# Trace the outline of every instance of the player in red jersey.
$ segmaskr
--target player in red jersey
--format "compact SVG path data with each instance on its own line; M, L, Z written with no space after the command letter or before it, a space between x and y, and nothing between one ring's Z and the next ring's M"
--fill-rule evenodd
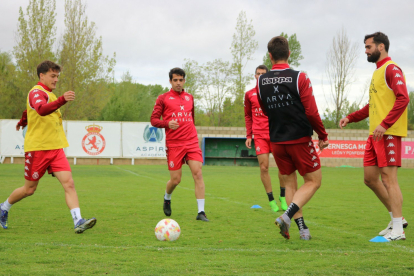
M401 167L401 137L407 136L407 107L409 100L404 74L395 62L388 56L389 40L387 36L380 32L365 36L364 41L368 62L376 63L376 69L372 78L369 93L369 104L357 111L340 120L339 125L343 129L348 123L357 122L369 117L370 123L370 131L364 154L364 183L372 190L387 209L390 215L391 220L387 227L378 234L391 241L406 239L404 229L409 225L402 215L403 197L398 182L397 175L398 167Z
M327 134L320 118L313 94L311 82L306 74L301 72L290 69L287 62L290 54L288 43L285 37L279 36L271 39L268 44L269 55L273 65L271 71L259 77L258 82L258 99L262 109L269 118L269 133L272 144L272 152L286 188L286 197L289 207L283 215L276 219L275 223L280 229L281 236L290 239L289 230L293 217L298 225L301 239L308 240L312 237L303 219L302 212L303 206L310 200L321 184L321 170L320 161L313 144L312 139L313 129L319 136L319 146L321 150L328 146ZM296 169L304 177L304 183L298 190L296 178Z
M0 224L4 229L8 229L8 214L12 205L27 197L32 195L36 190L40 179L47 171L58 179L65 191L65 195L66 203L70 210L75 225L74 229L76 233L81 233L95 225L97 219L82 219L80 211L78 197L75 189L71 171L68 161L63 150L68 144L63 130L61 114L59 108L68 102L75 100L75 92L68 91L58 98L52 92L56 87L60 71L60 66L50 61L45 61L38 65L37 70L39 81L32 89L29 93L27 99L27 109L22 113L22 118L16 126L16 130L19 130L21 126L28 124L28 128L24 146L25 152L25 185L14 190L6 201L0 205Z
M151 123L154 127L165 128L166 136L166 150L168 167L170 172L170 179L167 183L164 198L163 210L166 216L171 216L171 196L174 190L181 181L182 171L182 165L187 163L192 173L195 184L195 195L197 200L198 210L196 220L209 221L206 216L204 208L205 202L205 187L202 172L202 153L199 147L197 132L194 123L194 100L192 95L184 91L183 87L185 83L185 72L180 68L172 68L169 73L170 83L172 87L169 91L159 96L156 101L154 109L151 116Z
M247 148L251 149L252 135L254 135L254 141L256 153L259 162L261 179L268 197L270 207L276 213L279 209L273 195L271 180L269 173L269 153L271 153L271 144L269 134L269 130L268 117L263 112L257 99L257 86L245 93L244 107L246 131L246 140L245 144ZM281 203L282 210L286 211L288 207L286 202L285 193L285 188L282 182L280 180L280 194L279 199ZM255 75L256 81L259 77L259 76L268 72L268 68L264 65L259 65L255 71Z

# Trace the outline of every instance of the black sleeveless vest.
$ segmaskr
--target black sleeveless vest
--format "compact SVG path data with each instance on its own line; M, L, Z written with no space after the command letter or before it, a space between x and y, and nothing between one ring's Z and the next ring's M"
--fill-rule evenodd
M268 117L270 138L270 142L281 142L295 140L307 136L312 136L313 130L305 113L305 110L300 99L298 81L300 72L288 68L283 70L272 70L265 74L261 75L258 81L259 95Z

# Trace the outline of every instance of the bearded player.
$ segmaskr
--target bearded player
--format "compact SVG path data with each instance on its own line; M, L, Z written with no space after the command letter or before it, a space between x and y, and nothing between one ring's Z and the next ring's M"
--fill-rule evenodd
M254 141L256 153L260 169L260 176L268 198L271 209L276 213L279 209L273 195L271 180L269 173L269 154L271 151L271 146L269 134L268 117L263 112L257 99L257 86L245 93L244 107L246 131L246 140L245 144L247 148L251 149L252 137L254 134ZM286 202L285 193L285 188L280 180L280 193L279 198L282 210L286 211L288 207ZM255 76L256 80L263 74L268 73L268 68L264 65L259 65L255 71Z
M196 220L209 221L206 216L204 208L205 202L205 187L202 172L202 164L203 162L202 153L199 146L197 132L194 123L194 100L192 95L184 91L183 87L185 83L185 72L180 68L172 68L169 73L169 80L172 87L169 91L159 96L156 101L154 109L151 116L151 123L154 127L161 128L165 128L166 136L166 150L168 167L170 174L170 179L167 183L164 198L163 208L165 216L171 216L171 199L173 191L181 181L182 171L182 165L187 163L191 171L195 185L195 195L197 200L198 210Z
M70 167L63 149L69 146L63 129L61 113L59 108L68 102L75 100L75 92L68 91L58 98L55 95L52 91L56 88L56 84L61 70L60 66L50 61L44 61L38 65L37 70L39 81L30 91L27 98L27 111L24 112L21 120L16 127L17 130L27 123L27 130L24 143L25 157L25 185L14 190L5 202L0 205L1 212L0 217L0 224L4 229L8 229L8 214L12 205L29 196L33 195L37 188L39 181L47 171L58 179L62 185L65 192L66 203L70 210L73 220L75 233L82 233L86 230L92 228L96 223L96 219L83 219L80 211L78 197L75 188Z
M369 117L370 132L366 145L364 155L364 182L372 190L387 209L391 218L390 224L378 234L390 241L405 240L404 228L409 225L402 215L402 209L403 197L398 183L397 174L398 169L401 165L401 137L407 136L407 108L409 99L404 75L401 69L388 55L388 51L390 43L388 37L380 32L364 36L365 52L368 62L376 63L376 69L372 77L369 93L369 103L361 109L340 120L339 126L343 129L348 123L357 122Z

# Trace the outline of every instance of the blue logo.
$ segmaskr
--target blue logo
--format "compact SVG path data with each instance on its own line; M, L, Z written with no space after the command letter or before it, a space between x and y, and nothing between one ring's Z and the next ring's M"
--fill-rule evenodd
M143 136L145 142L156 143L158 143L162 141L164 135L161 129L148 125L147 125L144 131Z

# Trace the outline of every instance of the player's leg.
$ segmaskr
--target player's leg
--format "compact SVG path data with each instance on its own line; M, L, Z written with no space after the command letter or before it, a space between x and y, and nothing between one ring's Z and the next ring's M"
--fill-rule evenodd
M276 213L279 209L273 195L272 189L271 180L269 173L269 153L265 153L263 154L257 155L259 165L260 169L260 176L267 195L268 196L269 204L271 208Z
M39 181L30 181L26 179L25 182L24 186L18 188L14 190L5 202L0 204L0 223L3 228L6 229L8 228L8 212L9 212L12 205L29 196L33 195L36 190Z
M187 162L191 171L194 180L195 186L195 194L197 202L198 209L198 213L196 219L199 220L205 221L209 221L206 216L205 211L205 186L202 174L202 162L193 160L188 160Z
M171 206L171 202L172 194L175 189L179 184L181 182L182 170L181 168L177 170L170 170L170 178L167 183L165 192L164 197L163 210L165 215L167 216L171 216L172 211Z
M381 177L382 181L388 192L388 202L389 202L393 218L392 219L392 230L383 236L390 240L396 240L405 239L405 234L403 228L402 208L403 198L398 182L397 178L397 174L398 166L390 166L381 168Z
M280 185L280 189L279 200L281 203L281 207L283 211L286 211L288 207L288 204L286 200L286 195L285 197L286 190L285 185L282 179L281 180L281 175L279 171L278 176Z
M391 207L389 203L389 197L388 192L384 184L380 179L380 170L378 166L367 166L365 167L364 168L364 181L365 185L369 187L372 190L387 209L390 213L391 211Z

